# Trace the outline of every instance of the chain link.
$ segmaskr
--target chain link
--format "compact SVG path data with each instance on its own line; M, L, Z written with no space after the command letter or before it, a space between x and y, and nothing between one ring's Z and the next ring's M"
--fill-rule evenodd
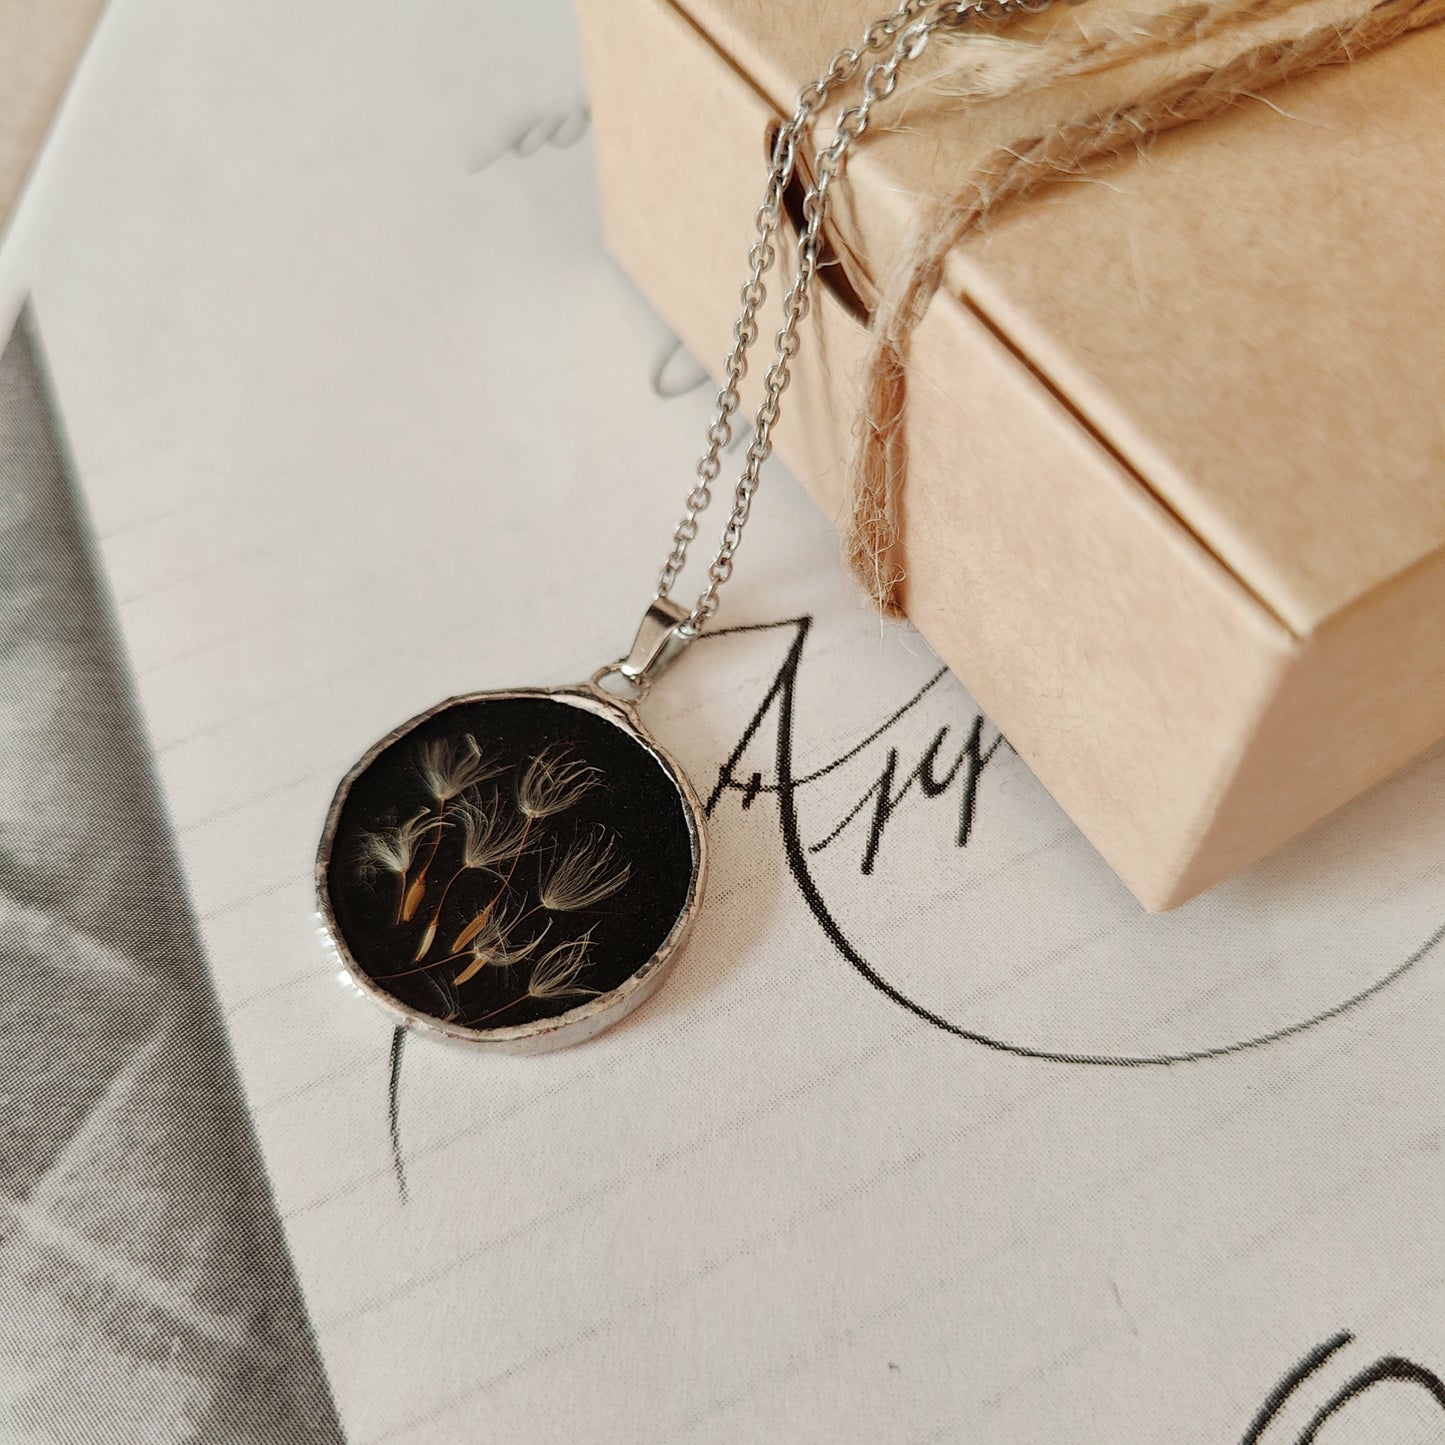
M766 374L731 512L707 574L708 581L683 626L695 634L717 612L719 588L729 579L763 465L772 451L771 437L799 346L798 328L809 309L810 292L818 264L831 187L839 177L848 149L867 130L874 107L893 94L901 67L919 57L935 32L979 20L994 20L1050 8L1052 0L905 0L894 12L868 26L856 48L839 50L821 77L800 91L793 115L779 128L773 145L765 194L755 216L757 234L748 254L749 274L739 293L740 306L704 451L658 582L657 597L667 598L685 562L689 546L699 533L698 517L712 501L712 487L721 472L721 455L730 442L749 351L759 337L758 313L766 298L764 278L777 259L773 238L781 220L785 193L793 177L798 146L829 95L856 77L870 56L881 56L866 67L859 100L841 111L830 139L817 153L813 167L814 182L803 198L803 222L792 280L782 300L783 322L774 336L774 357Z

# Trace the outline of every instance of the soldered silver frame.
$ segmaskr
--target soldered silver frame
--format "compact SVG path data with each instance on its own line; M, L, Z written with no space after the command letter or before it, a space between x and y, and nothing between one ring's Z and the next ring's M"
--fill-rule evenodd
M707 872L707 844L704 811L695 791L677 761L647 732L634 706L602 689L595 680L577 685L478 692L450 697L403 723L375 743L343 777L328 811L314 870L322 937L353 984L406 1028L474 1048L514 1054L542 1053L585 1042L619 1021L651 997L661 985L686 940L702 904ZM659 764L680 796L687 825L692 865L686 904L656 952L621 984L556 1016L495 1028L473 1028L416 1011L377 985L351 954L332 907L328 878L340 817L353 784L384 751L439 713L460 705L513 699L550 700L590 712L626 732Z

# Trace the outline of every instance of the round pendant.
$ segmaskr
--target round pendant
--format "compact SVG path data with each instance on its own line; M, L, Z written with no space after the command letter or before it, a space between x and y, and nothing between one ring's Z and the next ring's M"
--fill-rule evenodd
M681 769L644 731L633 709L592 685L569 689L485 693L451 699L407 722L374 746L343 779L329 812L316 866L320 912L331 941L354 981L409 1026L508 1051L540 1051L582 1041L623 1017L656 991L700 906L707 860L702 809Z

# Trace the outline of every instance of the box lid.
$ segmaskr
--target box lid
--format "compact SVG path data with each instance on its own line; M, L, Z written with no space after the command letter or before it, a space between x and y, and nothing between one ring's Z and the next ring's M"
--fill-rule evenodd
M1445 27L1413 33L1350 66L1334 66L1242 102L1223 116L1154 137L1147 146L1003 209L952 253L943 287L976 312L1280 622L1299 637L1445 546L1445 129ZM853 157L834 220L835 241L863 295L875 291L921 208L954 190L984 156L1069 118L1105 110L1141 86L1181 76L1186 61L1163 51L1126 66L996 100L940 100L932 85L901 86ZM778 111L880 12L879 0L673 0ZM1023 26L1100 25L1122 0L1090 0L1090 4L1037 17ZM1230 34L1190 50L1188 65L1211 64L1242 42ZM938 47L925 78L958 59L958 46L998 44L983 37Z

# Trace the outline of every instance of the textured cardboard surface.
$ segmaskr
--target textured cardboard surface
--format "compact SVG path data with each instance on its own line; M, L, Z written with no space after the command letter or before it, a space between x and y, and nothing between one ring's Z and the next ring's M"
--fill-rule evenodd
M1445 735L1445 678L1438 622L1445 580L1445 438L1437 402L1445 382L1445 250L1445 129L1435 76L1445 71L1445 32L1436 28L1355 65L1286 86L1222 119L1162 136L1145 152L1003 213L953 254L946 283L913 339L903 545L909 615L1144 903L1171 907L1275 847ZM770 123L819 60L814 37L851 35L872 13L865 4L765 6L754 0L627 0L582 8L609 240L617 255L691 348L707 362L724 353ZM918 200L982 151L1083 103L1077 82L1067 94L979 106L978 129L911 101L854 155L834 231L840 258L811 316L778 447L829 515L839 515L867 336L838 276L866 303Z
M1004 212L958 250L948 284L978 310L1299 636L1368 590L1445 546L1445 421L1420 399L1445 393L1445 286L1432 283L1445 269L1445 100L1445 30L1438 29L1289 85L1286 100L1252 100L1223 118L1157 138L1147 151ZM886 273L922 197L948 194L980 155L1129 94L1146 79L1183 73L1179 61L1154 57L1114 72L995 102L928 102L924 86L908 87L849 163L853 186L841 188L835 228L868 285ZM778 7L755 0L678 0L684 10L781 111L819 68L833 39L859 33L878 7L869 0ZM1097 0L1089 15L1120 6Z

